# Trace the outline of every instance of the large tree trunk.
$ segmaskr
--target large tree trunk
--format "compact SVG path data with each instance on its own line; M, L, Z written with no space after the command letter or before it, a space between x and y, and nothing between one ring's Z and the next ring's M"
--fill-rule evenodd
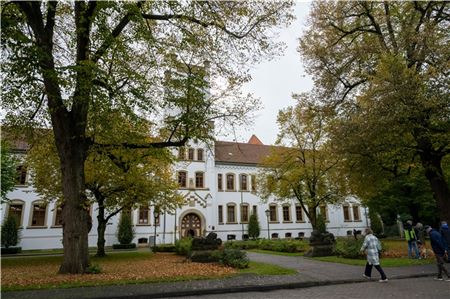
M89 214L89 205L85 193L84 170L84 165L86 152L84 144L79 138L68 136L77 136L73 134L67 134L65 137L55 133L55 138L57 141L61 164L64 203L62 211L63 241L64 253L63 260L58 273L84 273L89 265L88 238L88 234L91 228L92 224L91 218Z
M98 221L98 226L97 230L98 234L97 247L97 251L96 256L99 257L104 257L106 256L105 247L105 233L107 222L107 221L103 219L101 221L100 216L97 217Z
M439 212L439 216L441 221L450 221L450 190L446 180L443 172L441 163L442 159L440 156L435 156L428 153L422 153L420 155L423 166L425 170L425 175L429 182L433 191L434 198L435 198Z

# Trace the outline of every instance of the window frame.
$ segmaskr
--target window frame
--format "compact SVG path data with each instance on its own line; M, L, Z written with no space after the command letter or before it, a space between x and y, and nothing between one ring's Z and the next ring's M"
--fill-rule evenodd
M247 223L249 222L250 214L250 208L249 210L250 205L248 203L244 203L240 205L240 219L241 223ZM243 217L245 213L243 213L244 209L246 209L246 221Z
M361 220L360 205L356 204L355 204L353 205L352 206L352 213L353 221L355 222L359 222L363 220ZM356 212L356 216L358 217L355 217L355 210Z
M283 205L282 206L282 213L283 223L290 223L292 222L291 207L290 205L285 204ZM287 217L288 215L288 220L285 219L285 213L286 209L288 214Z
M345 204L341 207L343 208L343 212L344 222L351 222L352 220L351 214L350 211L350 205L346 204ZM346 216L347 213L347 218Z
M11 206L16 206L20 205L21 206L20 217L18 223L17 223L19 227L23 227L23 221L25 206L25 201L17 199L16 199L9 201L7 208L7 213L5 218L10 216L11 208Z
M222 173L218 173L217 176L218 191L222 191L224 190L223 187L223 175Z
M15 185L18 186L26 186L28 183L28 168L26 165L22 164L16 166L16 172Z
M197 151L197 161L204 161L204 150L202 148L198 148Z
M195 188L200 189L204 189L205 187L205 177L204 172L200 171L196 171L198 172L195 172ZM201 182L201 185L198 183ZM200 179L201 177L201 181Z
M225 206L227 207L226 214L227 225L228 224L237 224L236 205L235 203L229 203ZM230 208L234 209L233 210L233 219L230 220Z
M236 191L235 186L235 174L231 173L227 173L226 176L226 191ZM229 184L227 183L232 182L232 188L229 188ZM233 180L229 181L229 177L233 178L231 179Z
M188 148L188 160L190 161L194 161L195 157L195 152L194 148L190 148L192 147Z
M179 188L187 188L187 180L188 182L187 178L188 174L187 171L181 170L179 171L177 171L177 179ZM184 187L180 182L180 175L183 174L184 174Z
M150 226L151 224L151 213L150 205L148 204L142 204L144 205L139 205L139 207L137 213L137 221L136 225L143 226ZM146 212L147 223L141 223L141 219L145 219L141 217L146 209L142 209L146 207L147 213Z
M298 223L304 223L305 221L305 217L304 217L305 215L304 210L301 205L295 205L295 209L296 221ZM301 216L300 218L299 220L298 214L299 216L299 211Z
M248 175L246 174L240 174L239 177L239 185L240 191L248 191ZM244 183L245 181L245 186L244 187ZM245 180L244 179L245 177Z
M31 203L31 211L29 217L29 224L27 228L47 228L47 216L48 204L41 200L36 200ZM44 207L44 214L43 225L33 225L34 215L35 217L35 212L34 208L35 206Z
M224 223L223 220L223 205L218 205L218 222L219 224L223 224Z
M272 223L278 223L278 212L277 205L275 204L270 204L269 207L269 222ZM275 216L275 220L273 220L273 215ZM275 211L272 211L273 210Z

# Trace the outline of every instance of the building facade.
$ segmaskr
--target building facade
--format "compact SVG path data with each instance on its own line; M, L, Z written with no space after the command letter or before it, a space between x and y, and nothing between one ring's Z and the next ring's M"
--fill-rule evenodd
M131 212L135 233L135 242L143 246L150 244L168 244L187 236L204 236L210 232L215 232L223 240L240 240L246 237L249 218L252 213L257 214L260 225L262 238L286 238L309 237L312 229L304 212L295 199L281 202L273 198L263 202L256 193L258 165L262 158L269 154L271 146L264 145L253 135L247 143L217 141L210 145L192 142L189 146L174 150L180 161L175 166L175 174L179 184L179 191L185 199L185 205L175 211L156 214L152 206L139 206ZM45 203L33 189L29 173L24 165L19 165L17 169L17 187L8 194L9 202L2 204L2 220L8 215L16 216L21 226L21 240L19 245L25 250L32 249L41 249L62 248L61 208L53 202ZM353 229L361 230L368 225L367 211L356 198L348 197L342 204L322 206L318 211L326 218L328 230L337 236L352 235ZM118 242L116 236L117 226L120 215L111 218L105 233L106 247ZM95 247L97 242L97 207L94 203L90 210L93 225L89 235L89 246ZM22 147L20 153L25 154L26 149Z

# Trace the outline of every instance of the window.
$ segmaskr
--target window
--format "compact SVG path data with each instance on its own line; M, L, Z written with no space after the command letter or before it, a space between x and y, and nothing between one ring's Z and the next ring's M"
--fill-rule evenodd
M46 206L44 203L40 202L36 203L33 203L32 207L31 226L45 226L46 214Z
M301 206L300 205L296 205L295 210L296 208L296 221L299 222L304 222L303 214L303 210Z
M241 207L241 222L245 223L249 221L249 205L247 204L242 204Z
M256 177L255 175L251 175L251 190L252 192L256 192Z
M269 221L272 222L276 222L277 220L277 209L276 205L270 205L269 210L270 212L269 217Z
M178 159L181 160L185 160L185 149L186 148L183 147L179 148L178 153Z
M254 204L252 208L253 208L252 214L253 213L255 215L257 215L257 206L255 205Z
M227 205L227 223L236 223L235 206L234 204L231 204Z
M288 232L289 233L285 233L285 238L289 238L288 239L292 238L292 233Z
M204 152L203 149L197 149L197 159L198 161L202 161L204 160L203 155Z
M241 174L240 177L240 190L245 191L249 190L248 189L247 185L248 185L247 179L247 175L245 174Z
M147 225L151 224L149 222L150 217L149 216L150 212L149 207L148 205L141 205L139 208L138 214L139 216L138 220L138 224L143 225Z
M188 151L188 160L194 160L194 150L193 148L189 148Z
M234 186L234 174L227 174L226 178L227 190L230 190L231 191L235 189Z
M362 220L360 218L359 206L357 205L353 205L353 219L354 221L358 221Z
M343 208L344 217L344 221L351 221L350 216L349 206L348 205L344 205Z
M195 177L195 184L196 188L204 188L204 176L203 172L196 172Z
M62 226L62 207L59 205L55 207L55 212L54 210L55 215L54 226Z
M217 178L218 188L219 191L222 191L223 189L222 180L223 182L222 174L218 174Z
M218 219L219 223L223 223L223 207L224 206L220 205L218 207Z
M283 211L283 221L286 222L290 222L291 220L290 210L290 206L284 206L282 207Z
M272 239L278 239L278 235L279 237L278 233L272 233L271 236Z
M19 185L24 185L26 184L27 172L27 167L23 165L18 165L16 169L16 184Z
M323 217L325 221L328 221L328 219L327 206L325 205L321 205L320 208L320 213Z
M179 187L184 188L188 187L187 186L187 173L184 171L179 171L178 174L178 181Z
M15 218L16 220L17 225L20 226L22 225L23 204L23 203L18 202L14 202L9 205L8 216L11 216Z

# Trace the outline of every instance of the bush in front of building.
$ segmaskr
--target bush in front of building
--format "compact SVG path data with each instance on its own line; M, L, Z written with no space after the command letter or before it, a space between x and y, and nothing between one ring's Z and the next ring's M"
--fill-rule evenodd
M127 244L113 244L112 248L115 249L134 249L136 248L136 244L134 243L131 243Z
M254 240L255 240L259 237L260 233L260 227L258 219L256 214L252 213L249 220L248 227L248 236Z
M255 241L251 240L247 241L231 241L225 243L225 248L246 250L255 249L282 252L291 252L289 253L298 252L305 252L309 245L306 241L298 240L293 240L283 239L273 240L261 239Z
M336 244L334 254L341 257L345 258L358 259L363 259L365 258L363 254L361 254L360 250L364 240L363 239L359 239L355 240L354 238L339 238L336 240Z
M381 237L385 237L383 234L383 228L382 223L380 217L377 213L373 211L369 211L370 223L371 228L375 235L380 238Z
M217 251L213 253L213 255L221 264L235 268L241 269L248 268L250 262L245 251L242 251L238 249L226 248L223 250Z
M190 256L192 249L192 238L188 237L186 237L176 241L175 246L175 250L178 255Z
M15 247L19 242L20 238L19 227L15 217L9 216L5 219L1 229L1 245L5 247L1 249L1 254L12 254L21 252L21 247Z
M176 252L176 245L170 244L160 244L162 245L154 246L152 247L152 251L155 252Z
M127 244L131 244L131 243L134 238L134 231L132 223L131 216L129 213L123 213L121 217L119 222L117 236L119 243L123 245Z

